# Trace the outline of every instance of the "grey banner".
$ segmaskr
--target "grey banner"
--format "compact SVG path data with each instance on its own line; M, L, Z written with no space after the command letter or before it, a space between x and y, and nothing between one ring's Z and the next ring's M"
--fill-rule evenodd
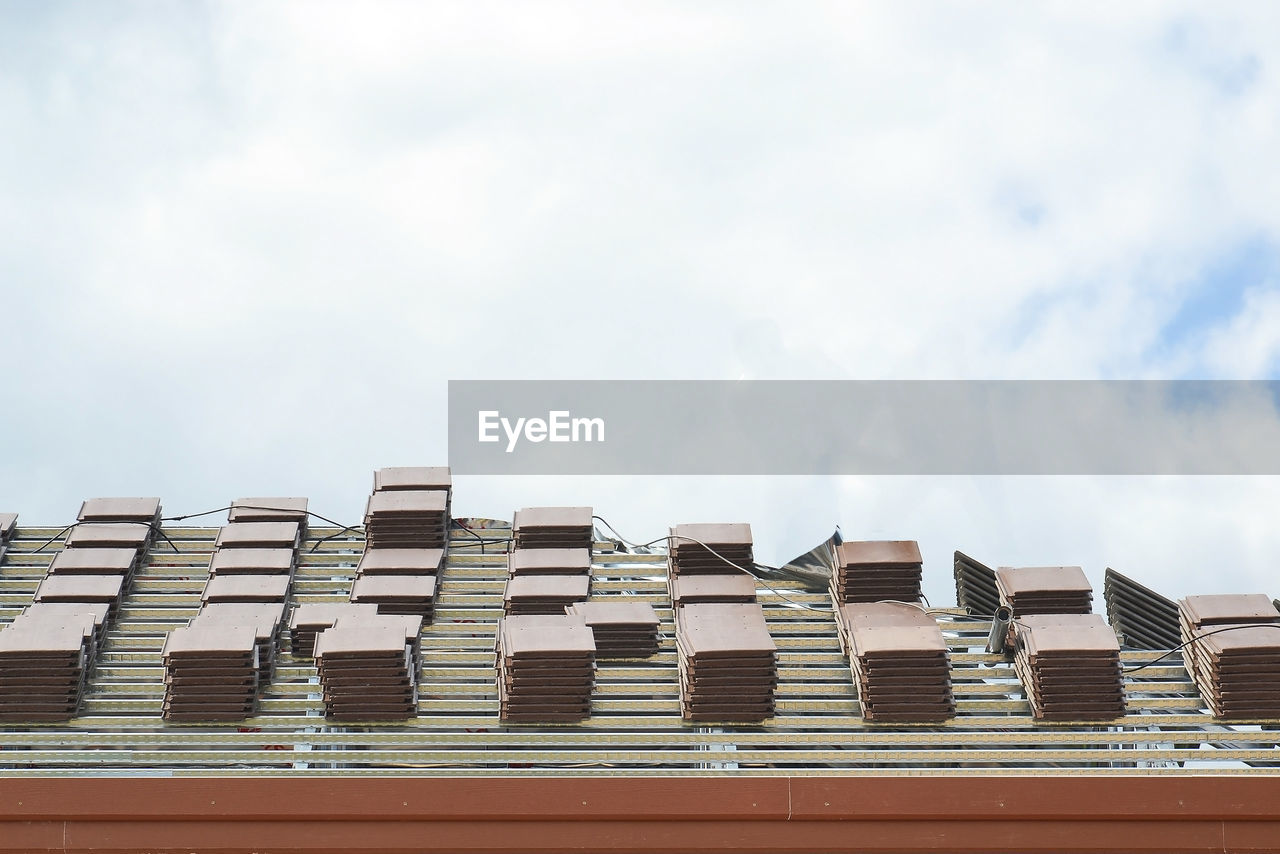
M1280 474L1280 382L1258 381L453 381L449 382L449 459L456 474L686 475L949 474L1041 475L1096 474Z

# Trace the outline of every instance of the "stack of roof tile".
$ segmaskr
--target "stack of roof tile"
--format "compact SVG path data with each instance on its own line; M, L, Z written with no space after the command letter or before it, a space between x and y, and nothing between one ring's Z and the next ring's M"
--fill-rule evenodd
M508 578L504 593L504 610L509 615L564 615L566 607L588 599L590 590L590 577L582 575L519 575Z
M531 575L590 575L592 560L590 548L517 548L508 554L508 571L510 576Z
M202 603L284 603L287 597L290 585L290 576L286 575L221 574L208 579L202 595Z
M291 503L294 507L273 511L258 511L241 505L238 514L235 505L228 517L233 520L221 528L215 542L215 551L210 564L210 575L202 598L205 603L235 602L283 603L287 597L302 540L303 528L306 511L297 509L299 503L305 508L306 499L279 499L283 507ZM243 513L273 515L286 518L243 520ZM277 499L240 499L241 502L265 502L260 505L254 503L250 507L273 506L266 503Z
M996 580L1001 602L1011 609L1015 618L1031 614L1089 614L1092 609L1092 588L1082 569L1076 566L1057 566L1053 567L1001 567L996 570Z
M994 571L987 566L959 551L955 551L953 557L953 573L955 581L958 605L971 615L989 617L995 614L1000 602Z
M909 604L885 603L851 603L840 606L838 613L846 635L853 677L857 687L862 714L867 720L881 722L928 722L945 720L955 714L947 646L937 622L920 608Z
M140 560L144 558L152 540L153 528L149 525L134 523L80 523L70 530L64 540L63 549L107 548L125 548L133 550Z
M410 641L403 626L369 622L358 619L340 619L341 624L324 630L316 638L314 652L328 718L341 722L357 722L405 719L416 715L416 637Z
M375 471L373 492L394 491L440 491L451 492L451 472L449 467L387 467Z
M1025 688L1035 719L1060 721L1111 720L1125 715L1125 699L1118 641L1113 630L1097 614L1044 614L1019 617L1014 625L1015 648L1014 667Z
M375 605L379 614L415 615L429 623L433 618L437 586L436 578L431 575L360 575L354 581L350 595L351 603Z
M109 604L103 603L52 602L46 603L34 603L28 607L12 621L11 626L18 626L29 621L44 625L71 622L79 624L86 620L86 615L93 619L94 650L101 650L106 641L109 613Z
M376 617L378 613L377 605L370 604L333 603L309 603L298 605L291 613L289 625L291 654L296 657L313 657L315 640L318 633L333 626L339 618L345 616Z
M438 574L443 567L445 553L443 549L416 549L383 548L364 551L357 567L357 576L433 576Z
M443 570L451 520L451 476L448 467L391 467L375 470L373 492L367 501L365 515L366 549L360 560L350 595L351 603L373 605L379 614L415 616L429 622L433 619L435 599L439 588L437 574Z
M405 614L386 614L357 612L340 615L333 622L333 627L340 628L355 626L382 628L390 627L402 631L409 646L413 661L413 670L415 674L419 671L421 663L420 637L424 623L423 619L415 615Z
M591 507L539 507L519 509L514 513L513 526L514 549L590 549L594 546L593 512Z
M161 502L159 498L95 498L84 501L77 518L80 523L131 523L154 527L160 525L161 515Z
M99 575L113 575L122 577L122 589L126 590L130 587L139 562L138 553L131 548L74 548L59 551L54 557L48 569L48 576Z
M446 549L451 519L451 475L448 467L389 467L375 470L373 492L367 501L364 519L367 550L400 549Z
M1215 716L1224 719L1280 718L1280 626L1252 624L1210 634L1190 648L1199 659L1197 669L1207 675L1201 693Z
M142 498L93 498L83 502L77 517L78 523L65 539L64 548L134 548L141 559L148 551L161 520L161 500L155 497Z
M712 603L687 605L676 611L676 632L683 715L686 720L760 722L774 714L774 694L777 683L776 647L769 633L761 605Z
M922 559L916 541L850 541L837 545L837 558L831 586L833 601L837 603L886 601L917 602L921 597Z
M702 574L707 575L723 575L740 570L749 574L755 567L750 525L743 523L722 524L682 524L669 529L669 576Z
M1180 626L1184 647L1183 658L1202 696L1215 716L1223 719L1280 718L1280 610L1263 594L1232 595L1191 596L1179 601Z
M307 518L305 498L247 498L234 501L228 516L229 522L219 530L202 597L202 608L173 643L175 673L181 671L181 677L166 699L166 714L174 720L238 720L252 713L259 689L265 689L272 681L286 604ZM253 680L246 680L241 659L245 654L238 646L246 631L253 640ZM217 676L221 681L201 681L197 676ZM211 697L220 692L227 696L215 703ZM226 662L214 669L211 663L220 660ZM200 669L207 658L208 673Z
M1125 646L1132 648L1165 650L1179 646L1179 615L1176 603L1120 573L1108 567L1104 577L1104 597L1109 621L1121 637Z
M652 656L659 651L659 619L652 605L645 602L623 601L591 601L577 603L566 608L567 615L581 618L592 631L595 643L597 658L642 658Z
M256 708L260 664L257 627L250 625L206 624L177 628L168 635L163 650L166 690L163 706L164 718L177 722L239 721L252 715Z
M60 603L105 604L108 608L108 619L113 619L118 609L123 589L124 576L115 574L95 575L59 575L47 575L39 584L34 601L38 603Z
M298 524L301 533L304 538L309 519L308 510L309 502L306 497L250 497L237 499L232 503L228 516L228 523L235 524L249 522L294 522Z
M296 552L301 543L301 525L296 521L269 521L247 522L233 522L222 527L215 542L215 550L234 549L285 549Z
M384 490L372 494L367 501L364 519L368 549L396 548L443 549L447 543L450 515L450 492L441 490Z
M680 576L668 575L668 590L673 606L678 608L686 604L723 602L728 603L751 603L756 601L756 585L754 577L744 574L706 575L697 574Z
M9 544L16 532L17 514L11 513L0 513L0 560L2 560Z
M500 718L507 722L568 722L581 720L589 716L595 668L595 641L592 631L580 617L561 614L540 616L508 616L499 620L496 649L497 683L500 701Z
M220 549L214 553L210 565L210 576L253 575L291 575L294 570L296 558L295 552L289 548L233 548Z
M29 613L0 632L0 722L49 721L68 720L76 715L94 656L97 633L94 614L33 615Z
M891 602L880 603L850 603L836 607L834 613L838 636L843 653L847 656L852 656L851 643L851 616L863 614L865 619L878 619L884 621L886 625L925 627L937 623L916 605Z
M250 626L254 628L257 646L258 666L258 686L265 687L273 678L275 657L278 650L280 630L285 607L283 603L250 603L226 602L206 604L187 625L196 627L213 626Z

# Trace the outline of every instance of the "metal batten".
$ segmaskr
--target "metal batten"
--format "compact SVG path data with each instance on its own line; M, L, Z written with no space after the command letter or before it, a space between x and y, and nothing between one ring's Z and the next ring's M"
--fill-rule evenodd
M216 529L165 529L182 551L176 555L163 540L154 547L106 640L82 715L68 724L0 728L0 776L82 776L95 773L237 775L574 775L629 776L705 774L745 776L786 774L812 776L1025 773L1051 768L1054 774L1181 775L1204 773L1203 759L1227 766L1212 773L1276 774L1280 760L1280 720L1222 726L1208 717L1176 655L1125 680L1131 714L1107 725L1035 724L1012 669L999 653L985 651L993 623L962 608L938 615L949 652L959 715L940 724L878 726L862 719L831 615L792 607L787 600L824 608L828 597L770 580L778 592L757 588L778 653L777 715L761 727L690 727L680 721L670 607L664 595L665 556L596 554L592 597L626 597L656 605L665 639L662 651L650 658L609 663L598 668L592 717L580 725L498 726L491 646L506 568L501 556L455 549L448 557L434 623L424 631L420 716L406 721L355 727L326 725L312 661L282 654L258 716L233 726L166 725L158 716L162 672L160 654L164 634L196 613ZM363 543L359 538L327 540L313 553L310 546L338 529L314 527L301 552L294 601L345 601ZM19 529L0 568L0 624L25 607L58 546L31 553L59 529ZM959 568L968 594L980 595L983 566L972 561ZM707 767L709 746L732 746L735 769ZM1128 666L1152 660L1150 651L1128 649L1120 657Z

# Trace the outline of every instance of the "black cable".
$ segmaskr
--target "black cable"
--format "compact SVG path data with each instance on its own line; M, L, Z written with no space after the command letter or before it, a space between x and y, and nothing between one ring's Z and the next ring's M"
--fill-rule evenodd
M64 528L57 534L42 544L39 548L35 549L32 553L38 553L66 534L80 523L76 522Z
M349 527L343 527L338 531L334 533L318 539L308 551L309 554L315 552L322 543L340 536L350 531L361 533L366 533L356 525Z
M309 510L300 511L296 508L286 508L234 503L218 508L201 512L167 517L163 517L161 521L181 521L228 511L235 509L258 510L289 513L301 513L309 517L315 518L339 528L337 532L318 539L307 552L314 553L322 543L340 536L348 532L365 533L359 525L345 526L341 523Z
M1137 666L1123 669L1123 673L1132 673L1154 665L1187 647L1204 638L1218 633L1243 629L1262 628L1269 627L1280 628L1280 621L1271 623L1260 623L1234 624L1198 634L1187 641L1171 649L1155 659Z
M165 539L175 553L180 553L180 551L176 545L162 529L159 523L150 523L151 529Z
M223 512L231 509L232 505L228 505L223 507L212 510L189 514L166 517L162 517L160 521L182 521L191 518L197 518L202 516L211 515L215 513ZM267 508L270 509L280 509L278 508Z
M470 534L478 540L481 548L481 554L485 554L485 547L488 541L474 530L461 521L461 519L456 518L451 521L460 528ZM510 542L510 537L503 540L496 540L492 542Z
M673 550L673 545L672 541L677 539L692 542L701 546L712 555L736 570L747 574L762 584L776 596L793 606L804 610L822 613L832 613L832 609L814 607L791 599L750 570L734 562L716 551L708 545L694 538L681 535L672 534L652 540L646 543L638 544L629 541L620 535L616 529L605 519L597 515L593 515L593 519L598 520L603 524L617 537L619 541L633 548L645 548L660 542L667 542L669 552Z
M1200 633L1194 636L1189 640L1165 652L1156 658L1138 665L1122 669L1122 673L1126 674L1136 672L1155 665L1202 639L1218 633L1237 630L1264 627L1271 627L1280 628L1280 621L1271 623L1255 623L1235 624ZM1012 623L1026 630L1033 631L1033 627L1015 618Z
M39 553L73 529L82 524L135 524L146 525L168 543L175 553L182 552L162 529L159 523L166 521L181 521L228 511L237 507L242 509L294 513L300 512L340 528L337 532L319 539L308 552L314 552L320 544L350 531L364 533L360 526L345 526L334 520L308 510L299 512L296 508L287 508L240 504L233 504L202 512L164 517L156 522L82 522L78 521L67 526L31 553Z
M232 504L226 506L203 512L167 517L162 517L161 521L182 521L187 519L210 515L231 510L237 508L244 509L291 513L302 513L309 517L313 517L344 530L355 530L360 526L345 526L341 523L308 510L300 511L296 508L287 508L240 504Z
M158 534L168 543L176 554L182 552L162 530L158 522L142 522L124 521L108 522L88 521L84 522L78 521L63 528L58 534L46 541L39 547L31 552L32 554L40 552L78 526L85 524L133 524L144 525L154 532Z

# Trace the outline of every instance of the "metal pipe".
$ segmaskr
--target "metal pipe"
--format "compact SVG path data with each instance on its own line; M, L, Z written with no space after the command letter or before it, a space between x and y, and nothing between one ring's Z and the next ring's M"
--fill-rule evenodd
M997 608L993 618L992 624L986 648L987 653L1004 653L1009 629L1013 616L1012 611L1007 607L1002 605Z

